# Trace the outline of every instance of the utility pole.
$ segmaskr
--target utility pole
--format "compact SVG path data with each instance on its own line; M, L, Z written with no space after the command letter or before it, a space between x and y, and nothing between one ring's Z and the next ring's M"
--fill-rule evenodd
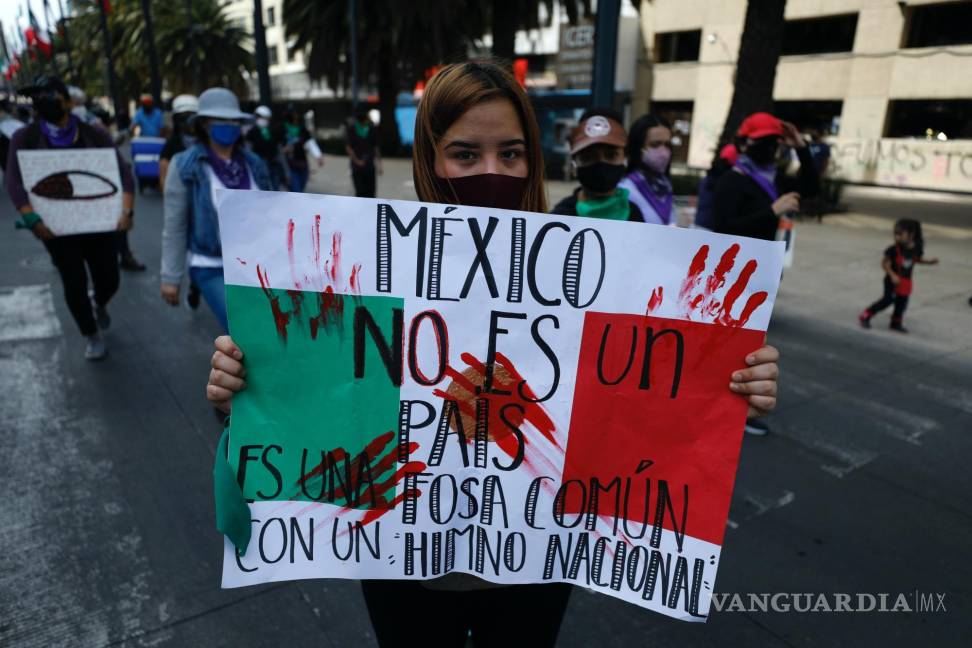
M356 10L356 0L348 0L349 27L350 39L351 67L351 93L352 113L356 110L357 106L358 90L357 50Z
M591 107L611 108L614 104L615 70L616 66L617 43L620 9L620 0L598 0L595 30L594 57L592 75Z
M141 0L142 9L145 23L145 36L148 53L151 82L151 92L155 105L161 108L162 104L161 100L162 86L159 64L154 35L154 28L151 10L151 0Z
M111 38L107 18L107 13L104 2L100 0L98 2L100 17L100 21L103 34L103 42L106 60L108 88L114 110L116 116L122 112L122 105L119 100L117 92L117 86L113 63L113 58Z
M271 101L271 87L268 66L268 57L263 17L262 0L254 0L254 9L253 14L255 50L259 92L259 100L262 105L270 106Z
M75 85L81 85L81 81L75 73L72 58L71 47L68 32L67 24L68 20L64 10L62 0L58 0L58 6L60 17L60 28L63 34L64 44L67 57L68 71L71 82Z

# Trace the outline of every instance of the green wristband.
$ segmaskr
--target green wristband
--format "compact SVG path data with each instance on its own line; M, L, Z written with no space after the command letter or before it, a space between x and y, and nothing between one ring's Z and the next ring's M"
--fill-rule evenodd
M17 229L32 229L37 223L42 221L42 218L35 212L31 211L26 213L21 213L21 219L14 224Z

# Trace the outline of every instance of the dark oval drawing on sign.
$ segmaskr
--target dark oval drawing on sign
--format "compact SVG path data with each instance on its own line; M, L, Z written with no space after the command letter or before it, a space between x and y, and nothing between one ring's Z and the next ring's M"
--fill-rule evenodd
M117 193L118 187L105 177L92 172L80 170L70 170L51 174L41 179L29 191L40 197L56 200L91 200L109 197ZM74 174L93 178L105 185L106 189L100 193L84 194L75 194L75 184L67 177Z

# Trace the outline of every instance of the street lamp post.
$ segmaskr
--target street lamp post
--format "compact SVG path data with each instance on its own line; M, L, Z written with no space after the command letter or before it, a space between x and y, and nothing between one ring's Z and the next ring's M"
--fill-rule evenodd
M357 55L356 16L356 0L348 0L349 25L350 43L351 67L351 94L352 112L357 109L358 86Z
M592 84L591 97L592 107L613 107L617 48L617 43L620 9L620 0L598 0L595 29L594 56L592 75Z
M150 0L141 0L142 9L145 22L145 38L147 42L148 53L153 100L157 106L161 106L161 100L162 84L157 53L154 36L154 29L150 4Z

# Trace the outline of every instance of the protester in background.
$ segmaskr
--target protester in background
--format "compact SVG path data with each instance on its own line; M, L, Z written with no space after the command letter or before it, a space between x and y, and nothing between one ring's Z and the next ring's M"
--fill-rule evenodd
M132 131L134 137L164 137L164 117L161 109L155 107L153 97L148 94L142 94L139 101L140 106L137 110L134 118Z
M198 99L195 95L183 94L174 98L172 104L172 131L160 153L159 166L159 175L160 191L164 192L164 183L170 162L175 155L192 146L196 141L190 121L196 115L199 105Z
M278 190L287 186L288 180L287 164L283 156L284 139L280 129L274 127L272 121L272 112L269 107L260 105L255 109L255 125L246 133L246 140L252 152L262 159L269 171L273 190Z
M909 332L903 325L903 315L906 309L913 286L912 277L915 264L925 264L934 265L940 261L936 258L924 259L924 244L920 221L912 219L900 219L895 223L893 233L894 243L885 250L881 265L884 272L884 293L882 298L865 308L859 316L860 325L866 328L871 328L870 321L874 315L893 304L894 307L889 329L902 333Z
M643 222L643 217L636 203L629 201L629 190L617 186L626 170L625 147L627 143L627 136L617 112L606 109L593 109L584 113L577 127L573 129L570 139L570 151L577 178L581 185L569 196L560 201L551 212L556 214L576 215L607 219Z
M722 148L717 159L700 183L696 211L694 219L694 228L709 230L714 230L714 200L715 188L720 177L731 169L738 159L739 153L736 143L732 142Z
M668 174L672 153L671 145L672 131L668 121L658 116L649 114L641 117L633 123L629 133L626 150L628 161L627 174L619 184L620 188L626 189L629 193L629 199L639 208L644 222L652 224L674 225L676 220L673 205L673 190Z
M285 150L289 176L289 191L294 192L303 192L309 179L309 169L306 146L311 139L311 135L307 128L301 123L301 117L299 112L293 104L289 104L284 113L284 125ZM319 157L318 162L319 166L323 165L323 157Z
M80 88L71 84L68 89L72 104L71 112L77 116L81 121L88 124L92 124L96 122L97 118L87 107L87 98L85 92Z
M714 198L714 231L723 233L774 241L781 217L798 212L800 195L815 195L820 182L805 142L792 124L786 123L767 113L756 113L744 119L738 131L740 154L730 171L723 173L716 183ZM780 195L781 191L792 184L782 173L778 173L777 161L782 144L795 148L800 163L799 178L800 193L792 191ZM749 419L746 425L746 432L758 436L767 435L770 427L761 419Z
M361 104L356 108L354 116L346 126L346 152L350 160L352 179L356 196L374 198L376 194L376 174L382 173L380 154L376 129L369 116L367 105Z
M546 212L540 133L529 98L506 68L490 62L470 62L443 66L427 84L417 113L413 153L413 177L419 201ZM470 633L475 646L519 645L540 648L554 645L569 598L571 586L561 583L496 586L466 574L451 574L431 581L389 580L363 580L362 589L378 643L382 648L415 645L414 637L402 632L402 623L434 608L440 613L439 622L424 628L422 643L439 647L465 646ZM229 412L233 394L244 388L243 353L227 335L217 339L206 395L213 404ZM752 388L737 380L737 393L748 394L752 412L774 408L777 350L766 346L755 353L760 364L742 371L747 382L759 376L766 382L753 383ZM504 623L496 623L483 609L504 609Z
M769 240L774 240L782 215L799 212L801 195L807 197L815 195L819 189L819 177L805 142L792 124L786 123L767 113L755 113L744 120L739 128L740 154L731 172L724 173L717 182L715 191L714 230L718 232ZM796 183L778 171L777 161L783 144L795 150L800 163L799 173Z
M819 176L822 177L827 173L831 156L831 147L823 140L823 131L820 127L816 126L809 129L810 139L808 148Z
M178 305L181 280L188 260L190 281L197 286L219 322L224 333L228 329L226 311L220 237L214 198L215 188L271 190L269 172L261 159L245 149L241 136L241 124L253 118L240 110L237 98L230 90L216 87L205 90L198 100L198 112L192 120L196 141L192 146L174 156L168 168L164 193L164 222L162 242L161 297L172 306Z
M18 150L85 148L114 148L109 135L101 129L84 123L70 111L71 102L67 88L58 77L39 75L31 86L21 89L21 93L32 98L37 117L34 123L17 131L11 140L7 161L5 181L6 188L21 217L18 227L29 229L45 245L61 278L68 307L86 341L85 356L88 360L98 360L107 356L107 346L98 331L109 329L111 320L106 307L118 288L120 279L116 258L117 249L116 232L103 232L58 236L48 228L30 204L28 192L24 185L17 154ZM131 229L133 223L134 181L129 164L118 153L117 158L121 177L123 209L116 228L122 232ZM91 274L94 291L93 301L88 295L87 273Z
M25 126L24 122L16 118L13 114L13 109L11 103L7 98L0 99L0 169L5 170L7 157L11 138L16 131Z

